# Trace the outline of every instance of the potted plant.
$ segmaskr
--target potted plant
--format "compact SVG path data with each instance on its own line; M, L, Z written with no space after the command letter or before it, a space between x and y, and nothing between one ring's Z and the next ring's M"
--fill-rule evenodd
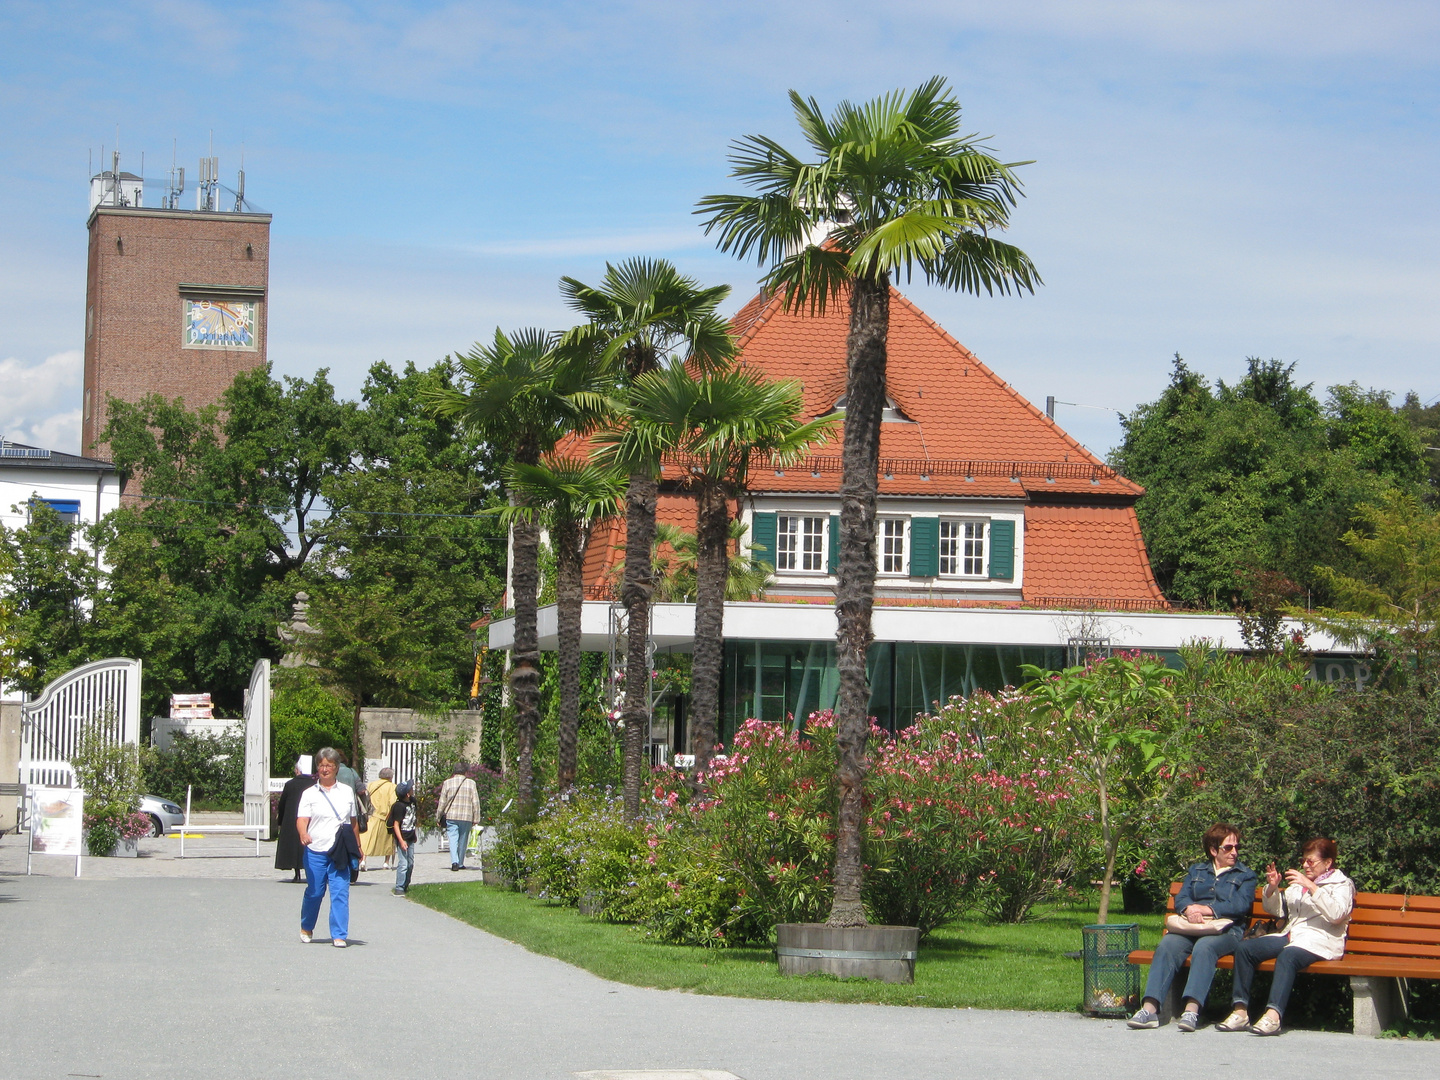
M141 771L138 746L115 741L112 735L113 725L106 717L88 722L82 733L77 750L70 761L76 785L85 792L86 851L93 856L135 856L138 852L138 839L149 831L149 816L137 812L141 791Z

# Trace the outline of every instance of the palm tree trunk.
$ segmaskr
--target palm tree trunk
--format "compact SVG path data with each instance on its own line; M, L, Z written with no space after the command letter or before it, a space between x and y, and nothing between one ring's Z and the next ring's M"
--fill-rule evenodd
M527 819L535 808L533 757L539 722L539 653L537 625L539 524L533 521L517 520L513 527L513 561L512 580L515 621L510 687L514 707L517 739L516 762L519 812L522 820Z
M576 781L581 669L581 625L584 597L582 567L583 551L578 530L573 523L555 521L550 535L555 546L557 569L557 602L559 710L557 777L560 790L571 788Z
M872 613L876 567L876 508L881 417L885 399L889 294L888 274L875 279L860 278L853 281L847 352L848 377L842 464L839 565L837 579L837 663L840 684L835 716L839 760L837 774L839 800L833 904L827 923L833 926L862 926L867 924L861 897L863 884L862 839L864 784L869 765L866 753L869 729L869 688L865 664L872 637Z
M650 667L648 654L651 596L653 591L652 546L655 530L658 485L655 475L648 470L630 473L626 497L626 520L627 528L625 568L621 600L626 610L627 628L625 696L622 714L624 737L623 787L624 813L628 820L638 820L643 748L649 722Z
M716 739L720 686L723 661L723 616L729 565L729 504L724 486L709 481L697 490L697 533L695 621L691 705L691 748L697 780L712 758Z

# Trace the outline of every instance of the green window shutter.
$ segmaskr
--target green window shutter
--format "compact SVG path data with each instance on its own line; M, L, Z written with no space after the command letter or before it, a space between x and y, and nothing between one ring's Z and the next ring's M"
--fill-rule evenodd
M938 517L913 517L910 523L910 577L934 577L938 575L938 533L939 521Z
M989 527L989 577L993 579L1014 579L1014 569L1015 523L1011 520L993 520Z
M750 540L751 544L764 549L753 554L758 561L766 562L774 568L776 560L777 514L772 512L766 513L757 512L753 514Z
M830 515L829 520L829 527L827 557L827 570L831 575L838 573L840 557L840 519L838 515Z

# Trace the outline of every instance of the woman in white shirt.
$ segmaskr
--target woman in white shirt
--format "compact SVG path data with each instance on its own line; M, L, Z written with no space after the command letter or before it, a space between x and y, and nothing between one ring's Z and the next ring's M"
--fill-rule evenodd
M1344 954L1346 936L1355 897L1355 884L1335 866L1337 848L1334 840L1316 837L1303 847L1302 870L1286 870L1283 877L1288 886L1281 891L1281 877L1273 862L1266 869L1267 884L1261 897L1266 912L1287 918L1282 933L1244 940L1235 953L1233 1004L1231 1016L1216 1027L1220 1031L1250 1030L1255 1035L1279 1035L1282 1017L1297 973L1317 960L1340 959ZM1267 1011L1253 1026L1248 1021L1249 992L1257 965L1272 958L1276 962Z
M326 747L315 755L316 784L302 792L296 822L303 849L307 885L302 903L300 936L303 943L311 942L322 900L328 888L330 893L329 920L332 945L343 948L347 945L351 855L360 856L355 826L356 800L352 788L336 781L341 757L335 749Z

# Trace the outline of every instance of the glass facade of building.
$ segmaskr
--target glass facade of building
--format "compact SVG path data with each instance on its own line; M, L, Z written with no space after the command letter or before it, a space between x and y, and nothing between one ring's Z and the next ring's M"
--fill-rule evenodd
M929 644L880 642L870 646L867 667L871 687L870 714L889 730L907 726L917 713L933 710L938 702L979 690L995 691L1024 682L1019 665L1026 663L1053 669L1064 667L1067 649L1058 647L981 644ZM805 716L834 706L839 686L835 642L779 642L726 640L721 711L722 740L727 742L739 723L750 717L773 721Z

